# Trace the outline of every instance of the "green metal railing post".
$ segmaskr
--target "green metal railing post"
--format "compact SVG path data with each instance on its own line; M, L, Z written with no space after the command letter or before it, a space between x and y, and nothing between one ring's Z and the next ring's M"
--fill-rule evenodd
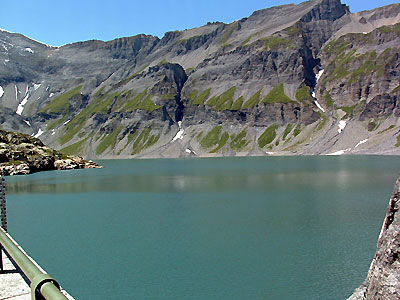
M1 226L7 233L7 222L6 203L6 194L5 177L3 176L1 176L0 183L0 194L1 218Z
M32 261L26 254L22 252L18 246L9 235L5 232L3 228L0 228L0 242L3 246L3 247L15 262L22 271L28 278L31 282L31 292L32 300L39 300L43 299L48 300L66 300L67 298L61 293L59 284L50 276L42 272Z
M0 214L1 222L1 226L7 233L7 227L6 208L5 189L5 177L1 175L0 180ZM4 271L3 261L3 257L2 250L3 248L0 242L0 272Z

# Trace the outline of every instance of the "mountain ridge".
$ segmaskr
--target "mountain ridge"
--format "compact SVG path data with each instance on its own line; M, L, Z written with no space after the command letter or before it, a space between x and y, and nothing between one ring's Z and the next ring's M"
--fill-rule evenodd
M7 32L0 32L0 105L5 109L0 114L0 127L40 136L50 146L94 158L163 157L255 155L281 155L347 153L399 153L397 137L398 120L397 103L399 37L396 25L400 20L400 3L351 15L349 8L338 0L313 0L294 5L285 5L256 11L250 16L227 24L219 22L208 23L201 27L182 31L166 32L162 39L144 34L104 42L95 40L70 44L58 48L42 47ZM20 112L20 115L10 116L10 111ZM377 63L387 65L383 70Z

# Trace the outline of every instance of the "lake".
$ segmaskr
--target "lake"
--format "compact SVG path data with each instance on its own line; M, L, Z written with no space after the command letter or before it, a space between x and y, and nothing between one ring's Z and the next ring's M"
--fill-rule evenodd
M376 249L376 243L390 197L400 169L400 156L331 156L327 157L260 157L132 160L113 160L99 161L105 169L44 172L26 176L7 177L7 207L9 232L39 264L59 282L75 299L175 299L230 299L346 299L365 278Z

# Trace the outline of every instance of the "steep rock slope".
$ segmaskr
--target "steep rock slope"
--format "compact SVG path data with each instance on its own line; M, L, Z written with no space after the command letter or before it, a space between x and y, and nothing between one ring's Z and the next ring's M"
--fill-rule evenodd
M254 12L251 16L229 24L217 22L193 29L166 33L162 39L143 35L106 42L88 41L56 48L37 43L21 35L0 31L0 104L3 108L0 114L0 126L38 136L51 146L69 153L77 153L92 157L160 157L287 154L372 153L399 153L397 99L399 91L399 34L400 4L351 15L348 8L338 0L313 0L296 5L284 5Z
M399 261L400 245L400 219L399 212L400 178L396 183L392 197L390 199L386 215L377 244L377 251L370 267L367 278L363 284L354 293L348 300L367 300L372 299L377 300L379 299L392 300L400 298L400 265Z

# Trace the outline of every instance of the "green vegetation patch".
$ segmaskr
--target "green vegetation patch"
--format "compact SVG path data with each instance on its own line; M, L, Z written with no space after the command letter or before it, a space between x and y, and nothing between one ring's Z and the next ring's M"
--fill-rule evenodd
M291 38L296 36L300 34L301 32L302 31L298 28L294 26L292 26L288 28L285 31Z
M377 44L378 40L370 33L365 35L361 34L349 34L338 39L330 42L324 49L325 52L335 56L334 60L326 67L328 76L325 76L324 83L336 80L340 80L348 76L348 83L352 83L360 81L362 77L370 76L371 73L376 73L377 77L382 77L385 71L385 66L398 56L398 50L388 48L378 56L375 50L361 54L357 54L356 50L351 48L353 48L353 43L358 44Z
M302 125L298 124L295 129L293 133L296 138L301 132L301 126Z
M262 103L290 103L295 102L289 98L284 92L284 85L285 84L281 83L280 84L274 87L265 97L262 101Z
M208 100L206 104L211 107L215 110L227 110L231 108L233 104L233 100L234 94L236 90L236 87L232 87L222 94L218 96L215 96Z
M314 101L313 97L311 96L310 89L309 87L303 84L296 92L296 99L304 104L313 103Z
M129 99L125 105L122 109L124 111L133 111L137 109L147 93L147 90L144 90L144 91L137 95Z
M123 127L121 124L120 126L111 133L105 136L107 137L103 138L101 142L96 149L96 153L97 155L101 155L106 150L111 147L112 148L114 148L117 142L117 138Z
M353 49L348 52L344 51L337 56L334 61L329 64L327 68L329 71L329 76L325 76L325 77L324 81L328 81L339 80L344 78L351 73L350 68L352 62L354 61L355 57L356 50ZM344 49L347 49L347 45L346 48Z
M48 104L42 109L39 112L47 113L52 114L66 114L70 112L70 105L69 100L74 96L80 94L82 87L82 85L81 85L70 90L56 97Z
M272 37L263 38L260 40L264 41L264 46L265 50L275 50L284 48L285 49L291 48L291 49L295 48L291 45L291 41L290 39L286 39L276 36L270 36Z
M281 139L285 140L288 135L292 130L294 125L289 123L286 127L283 134L283 138Z
M189 93L188 97L190 101L189 100L189 105L204 105L204 101L209 97L211 90L211 88L205 90L199 94L197 90L194 90L190 93Z
M128 134L128 141L124 147L118 152L118 154L119 156L133 140L137 137L138 133L138 131L134 131L134 132Z
M77 155L81 153L83 149L85 144L89 138L93 136L93 134L92 134L86 138L71 145L61 149L60 151L68 155Z
M354 110L357 106L357 104L356 104L352 106L347 106L337 107L337 109L339 109L343 110L346 114L343 118L347 118L350 117Z
M369 131L373 131L377 129L378 125L375 121L370 121L367 126L367 130Z
M392 90L391 94L396 93L400 91L400 85L398 86L394 89Z
M392 125L387 128L377 133L379 134L386 133L384 132L390 131L390 130L395 128L395 125Z
M263 134L258 138L258 144L260 148L264 148L267 145L273 142L273 141L276 137L277 134L276 131L278 127L278 125L277 124L273 124L265 130Z
M359 81L361 77L367 76L374 72L377 72L378 77L382 76L384 72L385 62L382 58L386 56L390 50L391 49L386 49L380 56L384 56L380 59L377 59L377 55L376 51L368 52L362 55L356 57L356 59L364 62L361 66L355 70L351 72L351 77L350 75L349 83L353 83Z
M321 130L325 125L328 121L328 117L320 112L318 112L319 115L322 120L321 121L317 128L317 131Z
M135 72L135 73L131 75L127 78L119 82L117 85L121 86L124 85L134 78L136 76L144 71L149 65L147 65L143 67L139 70Z
M162 60L156 65L161 66L169 63L168 62L168 61L165 59Z
M150 95L146 95L148 90L144 90L144 91L137 95L130 98L127 103L122 109L122 111L132 111L140 109L145 111L152 112L162 107L163 106L157 105L151 100L152 96Z
M250 142L250 141L246 139L247 133L247 128L245 128L237 135L236 136L232 135L231 137L231 141L229 145L230 145L231 149L237 152L239 152L243 150Z
M204 149L208 149L217 146L215 149L211 150L211 153L214 153L218 151L225 145L229 138L229 134L225 133L227 132L222 132L222 127L220 124L219 126L215 126L213 129L208 132L206 136L205 136L201 139L200 144Z
M221 42L224 46L228 46L227 42L232 34L235 28L237 28L237 22L232 22L234 23L229 24L224 31L224 34L222 38L221 37Z
M185 70L186 74L190 74L195 68L193 67L191 67Z
M327 107L331 107L331 109L334 105L334 102L329 92L326 92L323 97L323 98L325 102Z
M242 47L248 44L251 39L252 39L255 34L253 34L249 36L241 43L240 47L241 46Z
M134 143L133 144L133 150L132 155L133 155L137 154L150 147L157 143L160 137L160 133L156 135L151 135L152 129L150 128L144 128L136 139Z
M397 24L390 26L383 26L377 29L379 31L382 33L395 33L400 34L400 23L397 23Z
M351 44L347 42L344 37L340 37L339 39L332 40L331 42L327 44L325 48L323 50L328 53L337 55L341 54L346 51L346 50L350 45Z
M234 103L231 108L231 110L238 111L240 111L242 109L243 101L243 96L242 96L238 98Z
M260 100L260 96L262 91L262 89L259 89L252 97L243 104L242 108L243 110L245 109L254 107L258 105Z
M396 147L400 147L400 135L398 135L397 138L397 143L395 145Z
M80 132L86 123L89 118L94 114L99 113L107 114L109 112L110 106L114 99L114 97L117 97L118 93L115 93L111 95L106 95L93 101L67 124L64 130L64 135L59 138L60 144L62 145L66 143L72 139L76 134Z
M169 94L165 94L161 96L161 99L165 101L173 100L175 99L175 95Z
M151 95L147 95L145 99L140 103L139 109L141 109L149 112L153 112L153 111L158 109L162 107L163 106L156 105L151 99L152 96Z
M218 143L217 147L210 151L210 153L215 153L217 152L225 146L229 138L229 134L226 132L224 132L221 137Z

